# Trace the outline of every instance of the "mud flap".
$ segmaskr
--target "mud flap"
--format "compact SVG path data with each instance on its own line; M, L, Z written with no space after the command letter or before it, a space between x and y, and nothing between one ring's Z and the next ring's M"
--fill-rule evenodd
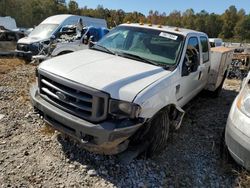
M175 106L176 110L178 111L178 115L177 116L172 122L172 124L175 130L179 129L181 125L183 118L185 114L185 111L181 108L179 106Z

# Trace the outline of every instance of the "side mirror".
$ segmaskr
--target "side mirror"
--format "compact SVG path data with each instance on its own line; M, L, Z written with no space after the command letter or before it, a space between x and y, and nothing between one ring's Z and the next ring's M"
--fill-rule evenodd
M89 41L89 48L90 48L95 44L94 40L94 36L90 36Z
M88 43L88 36L86 35L84 35L82 43L87 45Z
M92 34L89 39L89 42L94 42L94 36Z
M50 38L50 42L54 41L56 38L55 34L54 36L53 34Z
M90 48L95 45L95 42L89 41L89 48Z

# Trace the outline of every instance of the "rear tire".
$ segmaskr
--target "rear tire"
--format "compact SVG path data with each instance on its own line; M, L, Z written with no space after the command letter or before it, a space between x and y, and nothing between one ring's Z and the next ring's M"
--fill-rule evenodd
M211 92L211 97L215 98L219 97L223 87L224 82L227 76L226 77L227 73L225 73L223 79L221 83L215 91Z

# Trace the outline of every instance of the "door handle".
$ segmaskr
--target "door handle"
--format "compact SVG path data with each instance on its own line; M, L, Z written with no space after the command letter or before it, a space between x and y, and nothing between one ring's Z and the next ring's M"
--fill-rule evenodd
M200 80L202 73L202 71L199 72L198 80Z
M210 65L208 68L208 73L210 73Z
M176 85L176 94L178 94L180 90L180 84Z

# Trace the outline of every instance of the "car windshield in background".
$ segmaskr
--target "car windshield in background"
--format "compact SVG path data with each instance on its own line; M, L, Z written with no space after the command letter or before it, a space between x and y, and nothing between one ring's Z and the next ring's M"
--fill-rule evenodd
M34 37L44 39L49 38L58 26L58 24L41 24L36 27L35 28L29 35L30 37Z
M125 26L120 26L110 31L103 39L101 39L98 43L99 46L102 46L111 51L119 55L125 54L126 56L129 54L134 55L130 57L141 57L139 58L144 59L163 65L172 65L176 64L179 56L184 38L184 36L153 29Z

